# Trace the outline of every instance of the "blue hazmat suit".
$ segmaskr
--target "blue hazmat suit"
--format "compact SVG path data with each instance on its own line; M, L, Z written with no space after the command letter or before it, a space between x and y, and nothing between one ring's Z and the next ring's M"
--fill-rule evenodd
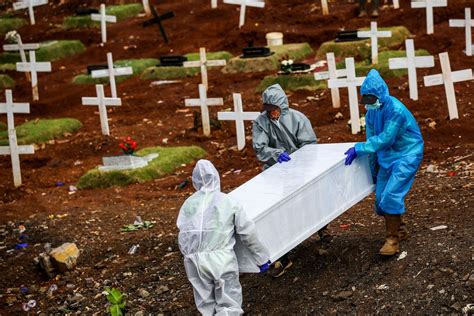
M268 250L258 239L254 223L247 218L242 206L220 191L220 182L219 175L212 163L206 160L198 160L192 175L193 185L197 191L185 201L180 210L177 222L179 233L178 237L179 247L184 257L184 264L187 276L193 287L196 306L202 315L239 315L243 313L242 306L242 289L239 280L238 262L234 251L235 237L237 233L243 244L247 246L259 266L263 265L269 261L269 255Z
M370 165L372 174L376 179L376 210L379 215L389 214L394 215L400 215L405 213L404 199L412 184L423 157L424 143L419 127L413 115L399 100L389 94L388 86L378 72L372 68L361 87L361 95L368 94L376 96L381 103L381 107L377 109L368 109L366 116L366 142L356 143L355 149L358 156L369 155Z
M279 157L283 152L292 153L304 146L308 144L315 144L317 141L316 136L310 122L306 116L300 112L289 108L289 104L288 99L284 91L278 83L267 88L262 95L263 103L277 106L281 109L281 114L279 120L273 120L269 118L266 112L261 113L253 123L252 131L253 147L256 153L257 159L264 164L265 169L277 163Z

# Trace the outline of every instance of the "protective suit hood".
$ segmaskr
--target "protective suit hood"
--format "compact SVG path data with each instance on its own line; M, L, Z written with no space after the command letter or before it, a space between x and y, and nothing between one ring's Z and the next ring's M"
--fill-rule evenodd
M220 180L219 173L211 162L207 160L199 160L196 165L193 171L192 175L192 179L194 188L198 191L209 192L220 191Z
M363 83L360 90L362 95L367 94L373 95L377 97L383 105L384 105L391 101L388 87L386 83L377 70L371 69Z
M266 89L263 93L262 95L263 103L266 104L271 104L279 107L281 111L282 116L283 115L289 112L289 106L288 99L284 91L279 84L274 84Z

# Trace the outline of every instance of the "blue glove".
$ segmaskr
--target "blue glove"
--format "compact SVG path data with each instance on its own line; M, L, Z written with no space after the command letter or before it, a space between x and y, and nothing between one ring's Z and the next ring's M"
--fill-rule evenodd
M351 165L354 160L357 156L357 155L356 151L354 147L352 147L347 151L345 152L345 156L346 154L347 156L345 160L345 164L346 166Z
M261 266L259 266L260 270L260 273L265 273L269 268L271 264L270 259L269 261Z
M287 162L291 160L291 158L287 152L284 152L280 154L278 158L278 162L280 163L285 162Z

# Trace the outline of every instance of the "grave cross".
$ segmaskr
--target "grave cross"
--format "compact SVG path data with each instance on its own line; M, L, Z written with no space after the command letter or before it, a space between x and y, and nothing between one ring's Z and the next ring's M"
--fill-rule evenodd
M243 110L241 94L233 93L234 108L234 112L218 112L218 120L236 121L236 128L237 144L238 150L244 150L246 141L245 138L245 130L244 121L247 120L252 121L256 119L260 114L260 112L243 112Z
M133 67L128 67L114 68L112 53L107 53L107 63L108 67L107 69L97 70L92 71L91 74L92 78L100 78L109 77L109 81L111 89L112 98L117 98L117 93L115 76L119 76L132 75L133 73Z
M345 61L347 73L347 78L343 79L332 79L328 80L328 88L342 88L347 87L349 95L349 102L351 122L351 128L353 134L357 134L360 130L360 123L358 103L358 98L357 87L362 85L362 84L366 77L356 77L354 58L346 58Z
M248 6L253 7L264 8L265 4L264 0L224 0L223 2L227 4L239 5L241 6L240 11L239 28L240 28L245 24L245 20L246 8Z
M389 58L389 69L408 69L409 88L410 98L413 100L418 100L417 72L416 69L419 68L429 68L434 67L434 56L415 56L414 39L408 39L405 41L406 45L406 53L407 57L399 58Z
M20 34L16 33L17 44L7 44L2 47L6 51L19 51L21 60L22 63L26 63L27 61L25 53L26 50L34 50L39 49L39 44L33 43L35 44L23 44L22 41ZM28 81L31 81L31 78L28 72L25 72L26 77Z
M34 146L30 145L26 146L18 146L14 121L14 113L30 113L30 108L28 103L13 103L12 90L5 90L6 102L4 103L0 103L0 113L6 113L7 115L8 134L9 140L9 146L0 146L0 155L10 155L12 164L13 177L14 181L14 186L18 187L22 185L19 155L22 154L34 154Z
M322 10L323 15L329 15L328 2L327 0L321 0L321 4Z
M121 98L106 98L104 93L104 89L103 85L96 85L96 89L97 97L82 97L82 104L92 106L98 106L101 124L102 132L103 135L110 136L110 131L108 121L107 106L121 106Z
M149 0L142 0L143 5L146 16L150 17L152 14L151 9L149 4Z
M160 16L152 5L151 10L153 15L153 19L144 22L143 25L145 27L154 24L158 24L160 31L161 34L166 44L169 42L167 35L164 28L162 24L162 21L173 18L175 16L174 12L168 12Z
M208 106L214 106L223 105L223 98L207 98L207 92L203 84L199 84L199 99L185 99L185 106L193 107L198 105L201 109L201 114L202 120L203 132L205 136L210 136L211 131L210 126L210 122L209 111Z
M335 57L334 53L327 53L327 57L328 71L324 72L314 73L315 80L324 80L341 78L347 76L347 72L346 69L336 69L336 64ZM331 94L333 106L335 108L340 108L340 96L338 88L331 88Z
M378 38L381 37L391 37L393 32L389 31L378 31L377 28L377 22L371 22L371 27L370 31L358 31L356 35L360 38L370 38L371 40L371 46L372 64L378 64Z
M48 0L21 0L21 1L14 3L13 4L13 9L16 10L24 9L28 9L30 19L30 23L33 25L35 24L34 7L37 6L44 5L48 4Z
M452 72L448 53L446 52L439 54L439 56L442 70L442 74L433 75L424 77L424 83L426 87L444 84L448 104L449 116L451 120L459 118L456 97L455 93L454 84L458 82L474 80L473 73L472 69L466 69Z
M436 7L447 7L448 3L447 4L447 0L420 0L416 1L412 1L411 4L411 8L426 8L427 33L428 34L433 34L434 32L434 27L433 8Z
M211 0L211 6L213 9L217 8L218 2L217 0Z
M394 9L399 9L400 8L399 1L400 0L393 0L393 5Z
M29 62L24 62L16 63L16 70L20 72L31 72L31 82L32 86L33 100L37 101L39 98L38 83L37 72L51 72L51 62L36 62L36 56L35 51L29 51Z
M98 14L91 14L91 19L94 21L100 21L101 25L101 35L102 43L106 43L107 41L107 27L106 23L114 23L118 22L116 16L108 15L106 15L106 8L105 4L101 4L100 7L100 13Z
M456 19L450 19L449 22L449 26L452 27L463 27L465 28L466 46L466 50L465 52L467 56L472 56L473 54L474 47L472 43L472 29L474 26L474 19L471 18L471 8L465 8L465 18L464 20Z
M207 67L218 66L225 66L226 64L226 60L207 60L206 52L206 48L200 48L200 60L198 61L194 61L184 62L183 65L186 68L193 68L200 67L201 69L202 84L205 86L206 90L208 89L208 82Z

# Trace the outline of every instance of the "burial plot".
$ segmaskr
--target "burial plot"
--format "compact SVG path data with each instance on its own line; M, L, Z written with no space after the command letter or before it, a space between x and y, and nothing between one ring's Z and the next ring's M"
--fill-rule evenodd
M38 72L51 72L51 62L36 62L36 56L35 51L29 51L29 62L23 63L17 63L16 65L17 71L22 72L31 72L31 80L33 99L35 101L39 100L38 80L37 75Z
M33 24L34 26L35 22L34 7L48 4L48 0L21 0L21 1L13 3L13 9L15 10L28 9L28 13L30 18L30 22L32 26Z
M307 145L297 151L291 155L292 160L284 164L277 164L273 166L229 193L230 197L240 203L249 218L254 221L261 241L268 248L270 255L270 260L274 262L373 192L374 186L367 156L357 158L351 166L344 166L345 157L344 152L351 147L352 143L342 144L329 144ZM259 269L248 249L238 240L235 249L239 265L239 273L258 273Z
M466 69L452 72L448 53L442 53L438 55L440 60L442 70L442 74L432 75L424 77L424 83L426 87L440 85L444 84L447 100L450 120L457 119L459 118L455 91L454 87L454 83L465 81L469 81L474 80L473 73L472 69Z
M264 8L265 4L264 0L223 0L223 2L227 4L240 5L240 9L239 28L240 28L245 24L246 10L247 6L259 8Z
M390 31L378 31L377 26L377 22L371 22L371 26L370 31L358 31L358 37L361 38L370 38L371 44L371 56L372 64L378 64L378 39L379 37L383 37L387 38L392 36L392 32Z
M21 60L22 64L27 62L25 51L35 50L39 49L40 45L36 43L28 44L23 44L22 41L20 34L17 33L15 37L16 37L17 44L7 44L3 45L3 50L6 51L18 51L20 55ZM28 72L25 72L28 81L31 81L31 78Z
M348 76L346 69L336 69L336 61L334 53L327 53L327 59L328 71L323 73L314 73L315 80L327 80L340 78ZM339 88L331 88L331 93L332 103L334 108L340 108L340 99Z
M185 106L192 107L200 107L201 111L202 124L203 128L203 134L206 136L210 136L211 131L210 124L209 110L208 107L211 106L216 106L223 105L223 98L207 98L207 91L204 85L200 83L199 88L199 99L185 99Z
M201 72L202 83L205 87L207 91L208 88L208 80L207 67L211 67L224 66L226 65L226 60L222 59L223 60L207 60L206 53L206 49L204 48L200 48L200 60L198 61L187 61L183 62L183 67L188 68L200 68Z
M106 69L92 71L91 74L92 78L100 78L109 77L109 83L111 88L111 92L112 98L117 98L117 92L115 78L117 76L125 76L133 74L133 69L130 67L114 68L112 53L107 53L107 62L108 68Z
M158 25L161 34L165 43L169 43L169 40L166 32L163 26L162 22L169 19L173 18L175 16L174 12L168 12L160 16L154 7L151 7L151 9L153 17L152 19L144 22L143 25L145 27L152 25Z
M26 20L20 18L16 18L0 17L0 35L4 35L10 31L17 30L27 24Z
M106 15L106 9L105 4L101 4L100 9L100 13L98 14L91 14L91 20L94 21L99 21L101 26L101 37L102 43L106 43L107 41L107 23L116 23L117 21L116 17L111 15Z
M425 8L426 10L427 33L428 34L433 34L434 32L434 24L433 9L436 7L447 7L448 5L448 1L446 0L417 0L411 2L411 7L414 8Z
M13 88L15 85L15 81L9 76L4 74L0 74L0 89Z
M389 69L408 69L409 86L410 96L411 100L418 100L418 92L417 73L416 68L429 68L434 67L434 56L415 56L414 40L410 39L406 39L406 57L400 58L393 58L389 59Z
M256 119L260 114L260 112L244 112L243 110L242 99L241 94L234 93L233 96L234 108L234 112L218 112L218 120L229 121L235 121L236 125L236 129L237 145L238 150L244 150L246 141L245 134L245 130L244 121L247 120L252 121Z
M461 27L465 28L465 36L466 48L465 52L467 56L472 56L473 54L474 47L472 43L472 29L474 26L474 19L471 18L471 8L466 8L465 11L465 18L464 20L454 19L450 19L449 22L450 27Z

